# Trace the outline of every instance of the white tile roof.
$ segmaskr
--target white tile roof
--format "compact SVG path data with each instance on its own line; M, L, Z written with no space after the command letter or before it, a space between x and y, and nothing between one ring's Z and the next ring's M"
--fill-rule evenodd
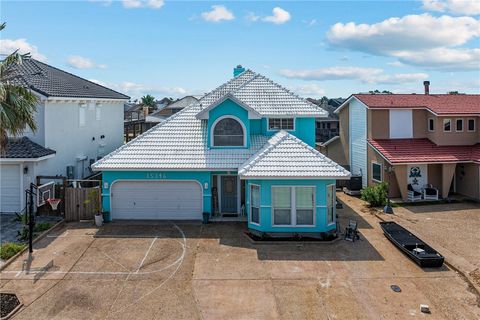
M93 170L237 170L241 165L246 177L250 172L264 176L279 174L293 177L297 174L302 177L345 177L346 172L314 149L289 134L279 133L270 139L262 135L252 135L250 149L210 149L207 144L207 121L197 119L196 115L203 109L229 94L264 115L291 116L295 114L302 116L310 115L317 116L327 114L322 109L302 99L268 79L248 70L204 96L200 101L187 107L128 143L119 148L92 165ZM279 159L275 158L277 154L283 157ZM271 172L279 169L278 173ZM278 152L274 150L278 147Z
M240 177L252 179L255 178L302 178L309 179L316 178L347 179L351 176L349 172L315 149L311 147L299 139L285 131L281 131L270 138L264 147L239 167L238 173Z
M119 148L97 162L92 166L94 170L108 170L143 169L147 170L158 169L174 170L201 169L231 169L235 170L246 160L258 151L267 142L268 137L257 135L251 135L251 147L247 149L211 149L207 147L207 125L206 120L197 120L194 115L199 112L200 108L199 104L194 104L175 114L162 123L157 125L140 136Z
M282 117L280 116L311 117L327 117L328 113L323 109L291 92L287 89L262 75L249 70L247 70L237 77L232 79L203 97L200 101L203 110L208 109L228 94L232 96L264 117L273 116Z

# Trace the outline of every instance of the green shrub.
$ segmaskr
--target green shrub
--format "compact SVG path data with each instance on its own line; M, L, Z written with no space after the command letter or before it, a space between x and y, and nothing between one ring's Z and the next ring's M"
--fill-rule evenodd
M4 260L7 260L12 257L23 249L24 249L25 245L24 244L10 243L5 243L0 246L0 258Z
M372 207L384 206L386 204L388 191L388 186L386 183L382 182L383 183L375 184L375 185L364 188L361 192L361 199L369 203L369 206Z
M43 223L39 223L35 224L34 231L35 232L41 232L45 231L49 229L53 226L53 224L49 222L41 222Z

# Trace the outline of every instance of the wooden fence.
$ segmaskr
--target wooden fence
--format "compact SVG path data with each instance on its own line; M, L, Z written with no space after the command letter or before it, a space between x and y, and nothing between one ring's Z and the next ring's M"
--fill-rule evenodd
M101 189L97 187L98 188L65 188L65 221L93 220L96 212L101 212Z

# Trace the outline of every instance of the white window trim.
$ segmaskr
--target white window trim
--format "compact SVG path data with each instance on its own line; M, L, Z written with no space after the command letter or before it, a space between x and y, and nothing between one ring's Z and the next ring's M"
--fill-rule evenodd
M445 119L443 119L443 132L452 132L452 120L449 118ZM450 130L445 130L445 124L448 122L450 122Z
M249 198L250 206L249 204L250 209L250 213L249 222L254 225L260 226L261 224L261 207L262 209L261 200L261 187L260 185L251 183L249 186L250 190L249 191ZM259 210L259 222L253 222L252 219L252 186L257 187L258 187L259 191L259 193L260 203L258 208Z
M329 187L333 187L333 198L334 202L332 206L333 212L333 218L332 222L329 222L328 219L328 213L329 205L327 202L326 209L326 222L327 226L330 226L336 224L336 185L334 184L330 184L326 186L326 198L328 201L328 189Z
M86 116L87 106L85 103L81 103L77 106L79 107L78 112L79 117L78 121L79 127L85 127L86 125ZM82 120L82 111L83 113L83 123Z
M274 117L270 117L272 118L267 118L267 122L266 124L268 133L269 132L277 132L282 130L291 131L295 131L296 127L296 118L294 117L288 117L284 118L278 117L280 118ZM270 119L292 119L293 121L293 129L270 129L269 123Z
M463 132L464 130L464 119L462 118L456 118L455 121L455 131L458 132ZM462 130L458 130L457 124L457 120L458 121L461 120L462 124Z
M475 132L476 130L476 119L474 118L468 118L467 121L467 132ZM469 130L468 125L470 120L473 120L474 126L473 130Z
M432 117L428 118L427 123L427 128L429 132L435 132L435 118L430 118ZM430 121L432 121L433 125L433 129L431 131L430 126Z
M275 228L278 227L316 227L316 186L308 185L271 185L271 226ZM313 224L307 224L309 225L301 224L296 224L296 202L295 189L298 187L306 187L313 188L313 199L314 203L313 208ZM275 208L273 202L273 189L277 187L281 187L290 188L291 198L291 205L290 209L291 219L291 224L285 224L279 225L274 223L274 212Z
M375 161L372 161L371 164L372 173L371 177L372 181L380 183L383 182L384 177L383 176L383 166L382 164ZM378 180L373 177L373 165L375 164L380 166L380 173L381 177L379 178L382 180Z
M247 131L245 126L243 122L237 117L233 115L225 115L216 119L213 123L210 129L210 146L213 148L239 148L246 147L247 145ZM243 145L241 146L215 146L214 143L214 130L219 121L220 121L227 118L230 118L235 120L240 123L241 126L243 130Z

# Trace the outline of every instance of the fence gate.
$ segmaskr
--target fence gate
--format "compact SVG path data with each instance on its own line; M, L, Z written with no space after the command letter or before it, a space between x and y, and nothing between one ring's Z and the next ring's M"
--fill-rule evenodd
M100 212L101 208L101 197L100 188L65 188L65 221L93 220L95 213Z

